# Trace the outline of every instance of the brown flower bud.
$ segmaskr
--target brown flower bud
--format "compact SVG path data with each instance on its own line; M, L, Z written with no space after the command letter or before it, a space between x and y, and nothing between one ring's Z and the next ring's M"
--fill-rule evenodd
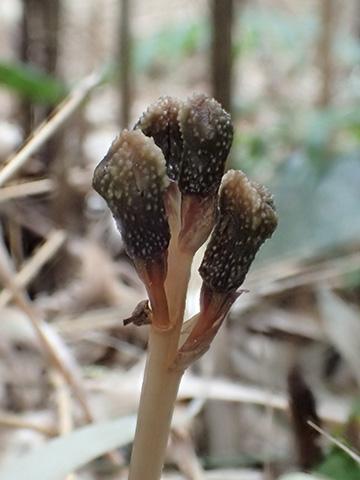
M181 103L175 98L167 96L161 97L146 110L134 127L136 129L141 129L146 136L153 138L155 143L162 151L166 161L167 173L171 180L177 181L179 177L182 157L182 137L178 120L178 116Z
M168 185L165 168L165 162L161 151L152 140L139 131L130 131L124 130L116 139L105 157L96 168L93 180L93 187L106 201L116 221L123 238L129 256L133 258L151 259L164 253L169 245L170 233L164 207L163 195Z
M258 250L264 241L271 236L277 225L277 218L271 194L266 188L249 180L243 172L231 170L224 177L220 188L219 209L218 218L199 270L205 285L215 292L224 293L236 290L243 282L251 264Z
M180 191L184 194L194 194L206 196L218 190L225 167L225 162L229 153L233 136L233 128L229 114L225 112L217 101L202 94L195 94L184 103L180 109L179 120L183 141L183 155L179 183Z
M233 303L241 292L237 290L243 282L251 264L258 250L264 241L271 236L277 225L277 218L271 194L266 188L250 181L243 172L231 170L224 175L220 189L218 214L217 221L204 255L199 271L203 281L200 298L200 311L193 329L180 349L175 363L178 368L183 368L206 351L210 345Z
M115 140L106 156L95 169L93 181L93 187L106 201L115 219L124 241L127 252L134 261L137 270L147 289L154 314L154 325L164 329L169 328L168 310L164 286L167 268L167 250L170 238L170 232L164 205L164 195L169 183L166 173L165 160L161 150L157 147L152 139L145 136L140 130L130 131L124 130Z

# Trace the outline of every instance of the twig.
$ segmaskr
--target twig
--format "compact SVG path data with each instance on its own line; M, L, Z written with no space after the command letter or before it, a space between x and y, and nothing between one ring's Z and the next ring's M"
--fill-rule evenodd
M296 272L276 278L265 278L265 280L259 280L251 279L244 285L251 291L257 292L251 296L244 296L243 307L248 307L248 300L254 303L261 297L280 293L288 290L306 285L319 283L325 280L333 280L346 273L358 270L360 266L360 253L355 253L350 255L330 260L320 265L305 266Z
M58 129L76 110L91 91L103 81L104 77L104 72L94 72L82 80L78 85L53 112L51 116L34 131L18 152L7 160L6 164L0 172L0 186L2 186L22 168L29 159Z
M0 279L5 287L10 290L15 301L18 306L28 317L38 337L40 342L50 361L62 374L73 390L81 405L87 422L93 422L93 416L90 410L81 382L79 374L75 370L75 366L66 355L67 351L64 346L59 344L59 339L53 336L45 323L41 318L38 312L36 311L24 292L19 289L14 280L11 268L11 261L2 242L0 242Z
M106 330L113 328L123 328L119 323L119 319L123 319L131 315L133 308L125 302L117 307L102 308L91 310L78 315L64 316L56 317L54 321L57 330L62 336L74 338L81 337L89 331Z
M57 431L54 427L45 426L27 419L20 416L16 415L6 412L0 412L0 427L19 429L27 429L35 431L47 436L51 437L57 435Z
M91 423L95 420L87 400L86 393L83 387L80 374L76 365L59 336L55 336L53 332L36 311L24 292L18 288L14 281L11 266L11 261L2 242L0 242L0 279L12 295L19 308L27 315L51 364L57 369L71 387L82 408L86 422ZM109 452L107 456L113 464L118 465L121 460L121 456L116 452Z
M42 179L33 181L21 183L14 185L7 186L0 189L0 203L19 198L28 196L37 195L48 193L54 190L54 182L49 179Z
M52 380L54 384L56 395L56 401L58 414L59 432L60 435L65 435L70 432L73 428L72 413L72 408L70 394L66 384L65 384L63 376L59 375L57 371L53 371ZM76 474L71 473L66 476L65 480L76 480Z
M64 231L60 230L53 230L49 235L45 242L23 266L21 270L14 276L14 282L17 288L25 288L31 280L36 276L41 269L58 251L64 243L66 239L66 235ZM0 294L0 308L4 308L11 299L13 295L11 291L5 288Z
M307 423L314 429L332 443L334 444L345 452L355 461L360 464L360 456L354 451L325 431L320 427L309 420Z
M179 392L178 400L200 399L201 401L208 400L227 402L250 404L260 406L271 406L273 409L286 412L288 409L288 403L287 396L284 392L276 393L256 386L244 384L238 382L234 383L222 378L207 378L195 376L187 372L183 379ZM101 382L98 377L95 382L95 380L86 379L87 390L98 392L99 391L112 393L120 389L123 397L134 398L138 393L139 387L131 375L130 381L124 381L123 377L117 383L113 376L110 376L110 380ZM345 424L347 417L347 413L350 407L349 402L343 399L336 397L332 398L318 404L319 415L322 420L331 424Z
M274 283L289 282L289 287L293 281L295 286L304 284L304 282L312 281L312 277L316 282L319 274L320 279L327 277L334 277L356 268L360 268L360 254L357 250L356 252L324 260L320 262L315 258L311 259L307 259L306 263L302 262L301 258L294 260L271 264L267 267L259 268L249 275L249 280L246 285L251 289L256 287L256 289L262 286L262 284L270 284L270 289Z
M63 435L69 432L73 429L72 412L71 400L70 399L68 387L64 381L63 375L59 375L58 371L53 371L51 377L53 384L55 388L56 396L56 402L58 417L58 424L59 434Z

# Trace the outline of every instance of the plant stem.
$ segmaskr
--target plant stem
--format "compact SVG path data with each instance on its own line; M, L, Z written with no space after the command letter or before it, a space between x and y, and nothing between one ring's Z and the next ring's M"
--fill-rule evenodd
M182 373L169 370L167 362L169 353L169 338L171 334L153 331L150 335L149 352L144 377L134 444L132 453L129 480L160 480L165 455L173 410Z
M180 333L184 315L186 295L192 260L192 256L180 252L175 248L170 248L169 257L168 274L166 284L166 290L169 307L169 313L175 324L174 328L167 332L160 332L150 328L149 350L142 389L136 430L130 466L129 480L159 480L161 476L174 406L183 371L176 371L169 368L172 364L177 352Z

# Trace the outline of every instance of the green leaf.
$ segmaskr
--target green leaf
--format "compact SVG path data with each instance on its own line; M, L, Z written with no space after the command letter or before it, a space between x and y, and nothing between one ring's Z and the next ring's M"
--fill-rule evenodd
M0 470L0 478L4 480L63 480L67 475L83 466L87 463L111 450L130 443L134 436L136 420L135 415L114 420L95 424L78 429L65 436L56 438L48 442L43 446L11 461Z
M334 447L324 461L317 470L318 473L325 475L330 479L337 480L358 480L360 477L360 467L358 463L337 447Z
M282 476L277 480L327 480L326 477L310 474L302 473L298 472L300 473L295 473L287 474L283 476Z
M19 63L14 63L0 62L0 83L10 89L16 92L22 96L34 102L49 104L56 104L66 93L66 89L64 85L55 79L28 65Z

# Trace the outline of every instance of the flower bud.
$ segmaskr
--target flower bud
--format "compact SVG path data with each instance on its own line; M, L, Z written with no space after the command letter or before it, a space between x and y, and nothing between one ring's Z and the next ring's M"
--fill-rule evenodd
M184 194L194 194L206 196L218 190L225 167L225 163L231 147L233 135L233 128L229 114L225 112L217 101L202 94L195 94L184 103L180 109L179 120L183 141L183 157L179 182L180 191Z
M271 236L277 225L277 216L274 206L272 196L266 188L249 180L243 172L231 170L225 174L220 188L219 209L218 219L208 245L199 271L205 285L215 292L224 293L233 291L240 287L258 250L264 241Z
M136 267L147 288L154 314L154 322L158 321L160 328L167 328L168 318L167 305L164 287L167 266L167 250L170 238L170 232L165 210L163 197L169 181L166 175L165 159L160 149L155 145L153 140L145 136L140 130L130 131L124 130L115 140L106 156L95 169L93 181L93 187L106 201L114 217L123 238L127 252L134 261Z
M264 241L271 236L277 225L277 218L271 194L266 188L249 180L243 172L231 170L224 175L220 188L218 214L217 221L204 255L199 271L203 281L200 298L200 312L194 327L179 351L177 362L178 366L184 366L206 351L221 325L232 305L241 292L236 291L242 284L253 260L258 250Z
M175 98L166 96L161 97L146 110L136 124L134 128L139 129L147 136L153 138L155 143L162 151L166 161L167 172L168 176L171 180L177 181L179 177L182 157L182 137L178 120L178 116L181 103Z
M179 237L180 248L194 252L205 242L214 225L216 208L216 196L224 170L226 160L230 150L233 136L233 128L229 114L223 110L219 103L203 94L197 94L186 101L181 108L179 114L179 119L183 140L183 157L179 181L179 188L182 193L181 220L182 227Z

